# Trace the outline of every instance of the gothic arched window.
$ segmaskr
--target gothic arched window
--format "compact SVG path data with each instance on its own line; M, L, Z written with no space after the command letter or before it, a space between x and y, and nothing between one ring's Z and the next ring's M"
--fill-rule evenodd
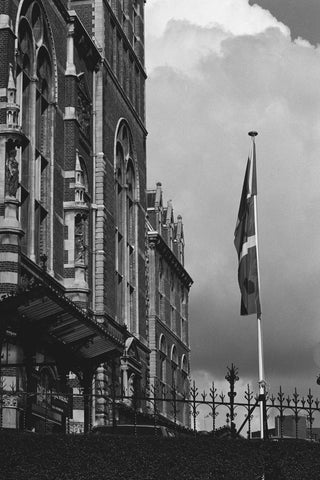
M52 161L53 118L54 112L53 104L55 84L53 70L53 49L48 26L42 4L37 0L32 1L26 1L21 5L17 39L17 88L18 98L21 108L21 121L22 129L28 141L21 154L21 223L25 234L22 240L22 251L39 264L41 255L45 253L49 259L50 235L49 213L52 200L51 191L50 165Z
M181 369L184 373L188 374L188 363L187 358L185 354L183 354L181 358Z
M159 343L159 379L163 386L166 382L166 369L167 349L167 345L165 337L162 333L160 336Z
M116 293L117 303L117 317L118 321L127 325L130 331L134 330L136 321L137 289L137 276L136 245L137 241L136 222L137 213L136 210L136 200L137 193L135 164L130 130L124 121L119 126L116 138L115 159L115 194L116 216L116 229L115 248L116 256L115 263L116 267L117 289Z
M177 373L178 361L178 357L177 350L175 345L172 345L171 352L171 360L172 378L172 386L175 387L177 386Z

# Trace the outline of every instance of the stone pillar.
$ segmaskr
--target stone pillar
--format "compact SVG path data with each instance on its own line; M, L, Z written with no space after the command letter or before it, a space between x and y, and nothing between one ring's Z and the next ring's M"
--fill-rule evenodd
M74 32L75 28L74 27L74 23L70 23L68 26L67 47L67 61L65 75L76 75L76 70L74 62Z
M121 357L121 362L122 382L122 392L125 397L128 397L130 396L129 387L129 377L128 366L126 362L126 357ZM128 402L128 398L127 398L124 400L127 404Z
M19 124L19 106L16 102L16 89L12 65L8 65L9 72L7 86L4 90L3 94L6 98L6 102L2 102L0 110L4 113L5 123L0 124L0 266L0 296L17 290L18 280L20 253L20 239L23 233L21 227L18 217L19 197L19 149L25 140ZM0 31L2 29L0 20Z
M36 112L35 108L30 108L30 118L29 122L30 126L30 143L29 147L30 151L29 160L29 199L28 224L28 243L27 250L29 258L33 261L36 262L35 241L35 199L36 201L35 191L36 153L35 147L36 143ZM30 105L36 105L37 87L37 77L32 77L30 85Z
M88 309L89 295L88 274L89 248L89 206L85 197L86 189L84 181L84 175L77 147L79 142L79 129L83 123L79 116L78 99L79 101L78 90L79 81L74 60L74 45L75 25L73 20L68 24L67 55L65 75L66 103L64 114L65 141L64 174L66 185L70 190L72 195L68 201L64 199L64 219L67 232L64 242L64 284L66 288L68 297L80 307L84 309ZM70 15L76 15L71 10ZM70 182L71 178L75 182Z
M106 168L104 154L99 152L96 157L96 175L95 179L96 191L96 212L95 235L95 242L92 248L96 251L95 262L95 274L94 278L95 288L95 308L96 318L99 323L104 321L105 304L106 274L105 262L106 260L105 243L106 242L105 235L106 210L104 205L105 191L105 182Z
M106 398L107 394L107 371L103 363L98 368L96 372L95 379L95 416L94 420L97 425L105 425L107 418L107 402Z
M23 233L18 216L19 201L18 197L19 177L19 168L18 149L21 144L21 140L19 132L11 132L4 128L0 128L0 266L0 296L17 290L19 278L20 244L20 240Z
M104 11L105 7L104 4L104 0L94 0L93 13L94 11L94 20L93 29L95 38L97 42L101 49L102 55L105 56L105 45L106 41L105 36L105 18Z
M92 397L92 387L93 373L92 369L88 368L83 371L82 384L83 391L84 411L84 433L89 433L91 429L91 419Z

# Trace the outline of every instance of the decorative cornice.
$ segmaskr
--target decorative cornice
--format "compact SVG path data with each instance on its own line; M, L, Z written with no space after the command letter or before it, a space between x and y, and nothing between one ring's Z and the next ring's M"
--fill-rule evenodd
M175 255L161 236L157 231L148 231L148 240L150 248L156 248L167 261L168 261L178 274L180 279L181 279L189 289L193 283L192 279L188 273L179 261Z
M142 370L142 365L140 361L139 361L135 358L129 355L125 355L121 357L120 357L122 364L132 369L134 369L137 373L141 374Z
M20 126L17 126L11 127L6 124L0 124L0 136L5 136L7 140L11 139L15 144L18 147L27 145L29 141L25 134Z

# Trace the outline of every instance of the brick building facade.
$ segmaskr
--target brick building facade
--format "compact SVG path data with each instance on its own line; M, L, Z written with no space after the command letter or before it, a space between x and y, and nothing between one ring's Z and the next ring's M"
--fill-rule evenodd
M188 304L189 300L189 291L193 281L184 267L184 236L182 219L180 215L175 219L171 200L164 205L161 182L158 182L155 190L147 190L148 234L148 272L149 294L149 330L150 362L150 382L154 390L163 397L170 396L173 389L178 400L188 395L189 387L190 361ZM181 402L177 414L177 420L180 424L189 426L190 418L188 406ZM162 402L160 406L161 413L172 421L174 413L168 402Z
M88 400L95 379L94 390L107 392L110 385L130 395L132 384L136 390L150 389L150 358L148 316L148 283L146 275L146 156L144 34L144 0L9 0L0 3L0 265L1 321L0 339L3 349L1 376L18 392L27 392L23 406L18 398L8 397L5 422L10 426L42 429L44 409L51 412L50 424L63 426L69 407L57 408L39 393L40 400L32 397L32 391L54 391L63 404L62 392L68 393L68 372L72 370L79 380L84 397L82 420L88 430L91 423L111 421L105 393L96 403Z

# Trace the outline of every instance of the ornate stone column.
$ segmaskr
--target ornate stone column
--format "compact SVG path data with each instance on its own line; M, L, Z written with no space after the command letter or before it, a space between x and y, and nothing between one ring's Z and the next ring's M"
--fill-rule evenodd
M96 424L101 425L105 425L108 416L107 409L107 398L106 400L107 392L107 371L104 364L101 364L97 369L95 377L95 412L94 419Z
M0 124L0 266L0 296L16 290L18 285L18 279L20 255L20 240L23 233L19 219L18 207L19 207L19 169L20 148L26 141L18 122L19 114L19 107L16 103L16 90L13 75L12 66L10 66L8 85L6 91L7 101L1 110L5 110L6 124Z

